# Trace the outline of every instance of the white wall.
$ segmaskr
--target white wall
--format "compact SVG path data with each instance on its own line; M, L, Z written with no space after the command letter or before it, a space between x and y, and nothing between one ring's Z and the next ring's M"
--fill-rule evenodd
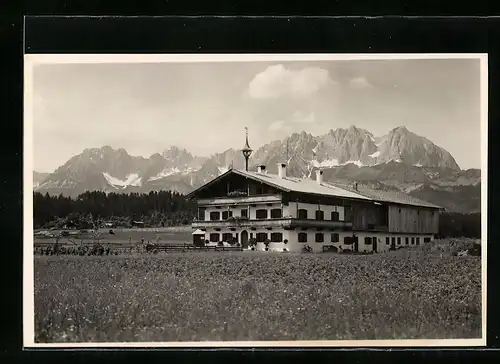
M207 228L205 234L205 239L210 240L210 233L216 233L220 234L220 239L222 239L222 235L226 233L231 233L233 237L237 232L238 236L238 240L241 244L241 232L245 230L248 232L248 239L255 238L257 233L266 233L269 240L271 237L270 233L278 232L282 233L283 237L283 241L285 240L291 241L290 231L282 229L277 228L273 228L273 230L269 230L261 228L257 228L256 230L252 230L249 228L236 228L236 231L232 231L228 228L221 228L221 231L216 231L215 228ZM285 247L290 251L289 243L286 244L283 242L271 242L269 246L269 251L277 251L282 252ZM265 251L265 243L259 242L256 247L256 250L261 251ZM217 245L217 242L211 242L207 245L213 246ZM224 246L232 246L225 242L224 242Z
M288 206L283 206L283 216L290 216L293 218L297 218L297 209L306 209L308 212L308 219L315 219L316 213L318 209L318 204L313 204L298 202L294 202L290 201ZM339 212L339 221L344 221L344 206L320 205L320 209L324 212L324 220L331 220L331 212L335 211Z
M317 231L317 229L309 229L304 231L299 229L293 230L287 230L275 228L272 230L262 229L251 230L246 228L242 229L238 227L236 231L232 231L228 228L217 231L213 228L206 228L205 239L209 240L210 233L219 233L221 240L224 233L231 233L233 237L238 232L238 239L241 244L241 231L247 230L249 240L252 235L255 239L257 233L267 233L269 240L271 232L281 232L283 235L283 240L288 239L288 244L273 242L270 243L269 250L272 251L282 252L284 248L291 252L301 252L304 246L309 245L313 250L313 252L323 252L323 246L332 245L346 249L354 250L354 244L344 244L344 237L352 237L352 232L340 231ZM396 247L405 247L405 237L409 238L408 248L416 247L416 237L420 238L420 245L424 245L424 238L428 237L432 240L434 240L432 235L392 235L385 233L355 232L355 234L358 238L358 252L373 252L373 244L365 245L365 237L377 237L377 252L389 251L392 237L396 238ZM298 235L301 231L307 233L307 243L298 243ZM315 233L324 233L324 243L319 243L315 242ZM331 243L331 233L339 233L339 243ZM265 243L257 243L256 251L265 251ZM218 244L216 242L209 242L210 247ZM389 237L389 244L386 244L386 237ZM398 244L397 237L401 238L401 243ZM229 244L224 242L224 246L232 246ZM412 238L415 240L412 245Z
M304 246L309 245L313 250L313 252L322 252L323 246L333 245L345 249L354 249L354 244L344 244L344 237L352 237L353 232L343 231L317 231L317 229L309 229L305 231L297 229L293 231L288 231L290 237L289 242L290 251L301 251ZM408 247L416 247L416 237L420 238L420 245L424 245L424 238L428 237L433 241L433 235L427 235L411 236L407 235L392 235L385 233L355 232L355 234L358 238L358 252L373 252L373 244L365 245L365 237L377 237L377 252L389 251L391 244L391 240L389 240L389 244L386 244L386 238L396 238L396 247L405 247L405 237L409 237L409 243ZM298 233L303 232L307 233L307 243L298 243ZM324 233L324 243L319 243L315 242L315 233ZM331 243L331 233L339 233L339 243ZM397 238L401 237L401 244L397 244ZM411 243L412 236L415 239L413 246Z
M259 203L254 207L250 205L249 212L250 210L249 219L256 219L256 210L261 209L268 209L268 216L270 219L270 210L274 209L281 208L281 203L270 203L271 206L268 206L268 203ZM222 221L222 212L228 210L227 206L224 206L218 209L214 206L208 206L205 211L205 221L210 221L210 213L214 211L220 212L220 218ZM233 212L233 217L241 216L241 209L247 209L249 205L238 205L236 207L231 205L229 210Z
M249 211L249 219L256 219L256 210L261 209L268 209L268 217L270 217L270 210L278 208L283 208L282 216L285 217L290 216L293 218L297 218L297 209L306 209L308 212L308 219L315 219L316 213L318 209L318 205L305 203L289 202L288 206L283 205L280 203L271 203L269 207L267 203L255 203L256 207L250 206ZM339 214L339 221L344 221L345 214L344 213L344 207L342 206L320 205L320 209L324 212L324 220L331 220L331 212L336 210ZM205 212L205 219L207 222L210 218L210 213L214 211L220 212L221 218L222 221L222 212L228 210L227 206L224 206L218 209L214 206L207 206ZM247 209L248 205L239 205L235 207L231 205L229 210L233 212L233 216L241 216L241 209Z

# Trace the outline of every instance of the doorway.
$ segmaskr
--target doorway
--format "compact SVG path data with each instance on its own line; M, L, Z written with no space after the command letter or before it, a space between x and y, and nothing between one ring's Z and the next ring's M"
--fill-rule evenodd
M390 250L396 250L396 239L395 237L391 237L391 245Z
M358 238L357 236L353 236L354 244L354 252L358 252L359 250L359 243Z
M241 241L241 245L243 249L247 249L248 247L248 232L245 230L241 232L240 237Z
M378 240L377 242L377 237L373 237L372 239L373 245L373 250L376 254L377 250L377 246Z

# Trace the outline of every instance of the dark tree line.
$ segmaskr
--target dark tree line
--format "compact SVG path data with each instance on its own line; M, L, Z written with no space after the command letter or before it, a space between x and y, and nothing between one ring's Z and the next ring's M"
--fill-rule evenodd
M439 226L439 235L442 237L456 237L481 238L481 213L467 213L445 212L440 215Z
M196 207L195 203L186 199L184 195L169 191L151 192L147 194L132 193L128 194L111 193L107 194L99 191L81 193L77 198L66 197L62 195L54 196L47 194L34 193L34 222L35 228L59 227L63 225L70 225L81 228L90 228L97 222L111 221L117 225L126 226L131 226L134 221L142 221L147 226L169 226L190 224L196 213Z

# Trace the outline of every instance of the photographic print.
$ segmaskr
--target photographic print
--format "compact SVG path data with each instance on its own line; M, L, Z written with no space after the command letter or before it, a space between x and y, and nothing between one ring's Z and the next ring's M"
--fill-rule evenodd
M24 342L28 347L171 346L195 347L322 346L485 346L486 260L487 56L483 54L394 54L98 55L40 55L25 55L25 131Z

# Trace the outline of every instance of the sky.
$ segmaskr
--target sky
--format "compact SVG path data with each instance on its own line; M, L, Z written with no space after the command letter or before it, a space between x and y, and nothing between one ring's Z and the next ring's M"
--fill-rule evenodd
M317 135L327 133L330 129L345 128L354 125L381 137L397 126L405 126L411 131L429 139L452 154L462 169L480 168L480 63L474 59L421 59L417 60L383 60L271 62L136 63L38 64L33 68L33 111L34 169L39 172L50 172L87 148L99 148L106 145L116 148L124 148L132 155L149 156L173 146L185 148L194 155L205 156L231 148L243 148L245 134L244 128L248 127L250 145L254 150L268 142L286 137L292 133L304 131Z

